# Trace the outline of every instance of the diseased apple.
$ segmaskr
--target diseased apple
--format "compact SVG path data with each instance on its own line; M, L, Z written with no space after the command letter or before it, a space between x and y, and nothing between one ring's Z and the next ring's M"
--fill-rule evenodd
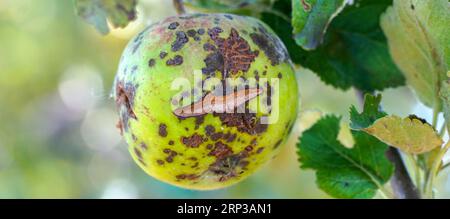
M287 137L296 119L298 103L297 85L291 61L284 45L268 26L254 18L225 14L193 14L171 17L149 26L130 41L123 53L114 84L113 93L119 112L119 127L129 147L129 151L138 165L150 175L160 180L180 187L203 190L221 188L237 183L252 174L275 155ZM183 89L173 89L173 82L181 78L191 83L192 87ZM200 80L195 81L197 71Z

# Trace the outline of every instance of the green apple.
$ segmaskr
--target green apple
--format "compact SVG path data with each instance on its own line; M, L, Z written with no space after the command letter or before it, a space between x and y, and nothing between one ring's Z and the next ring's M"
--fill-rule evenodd
M119 127L129 147L129 151L136 162L146 173L162 181L184 188L203 190L222 188L239 182L252 174L276 155L286 139L296 119L299 98L294 70L287 51L282 42L267 25L254 18L225 14L191 14L167 18L148 27L131 40L123 52L114 84L113 93L119 112ZM175 86L177 81L188 82L191 86ZM188 110L195 106L200 106L200 110Z

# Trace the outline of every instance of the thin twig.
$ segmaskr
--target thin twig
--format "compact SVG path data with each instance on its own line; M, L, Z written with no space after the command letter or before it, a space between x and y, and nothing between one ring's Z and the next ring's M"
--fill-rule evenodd
M391 186L393 191L396 198L401 199L419 199L420 195L419 191L413 182L411 178L403 161L399 151L395 148L390 146L386 154L387 158L393 163L394 167L394 173L391 179ZM361 106L365 105L364 104L364 92L360 90L355 88L355 93L358 100Z
M449 150L450 146L450 141L448 141L443 148L442 147L438 154L434 159L435 159L431 167L430 172L428 183L426 186L426 190L425 192L430 198L434 198L433 192L433 188L434 180L436 177L438 173L442 163L443 158L447 151Z
M444 122L439 130L439 135L442 139L443 138L446 132L447 128L447 124Z
M394 173L391 179L391 186L394 192L395 197L399 199L419 199L420 195L419 191L412 181L404 164L399 151L393 147L389 147L389 148L386 154L389 160L393 163L394 167Z
M415 184L419 191L420 193L420 187L422 184L421 172L420 168L417 164L415 156L411 154L406 154L406 156L405 156L409 161L409 162L413 167L415 180Z
M443 165L442 166L440 169L440 171L442 171L448 167L450 166L450 162L448 163L447 163Z
M178 15L181 15L186 13L184 5L183 0L173 0L173 4L176 10Z
M433 110L432 125L433 126L435 130L437 130L439 112L435 107Z

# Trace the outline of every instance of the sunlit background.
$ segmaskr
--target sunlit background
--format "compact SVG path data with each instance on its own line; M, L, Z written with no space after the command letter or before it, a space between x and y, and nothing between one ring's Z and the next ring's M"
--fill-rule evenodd
M138 19L125 29L115 30L105 37L74 14L73 2L69 0L0 0L0 198L329 198L315 186L314 171L299 170L295 145L299 133L306 128L317 118L319 109L324 113L335 113L343 116L344 121L348 121L348 107L357 103L353 90L342 92L326 86L312 73L298 67L297 73L302 101L301 107L303 111L297 123L293 133L279 156L248 179L241 183L226 189L204 192L185 190L158 181L148 176L135 165L128 153L126 145L115 126L117 118L113 101L108 97L122 50L130 38L148 24L176 13L168 0L141 0L138 9ZM386 111L401 116L416 113L430 121L431 110L417 103L413 95L406 87L384 91L383 105ZM450 181L446 172L442 174L438 185L439 197L448 197L450 193Z

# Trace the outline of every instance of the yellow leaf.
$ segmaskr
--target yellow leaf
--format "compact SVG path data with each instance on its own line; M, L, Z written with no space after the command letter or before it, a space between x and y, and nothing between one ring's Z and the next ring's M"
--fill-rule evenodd
M375 121L375 123L363 130L374 136L385 143L397 148L405 152L413 154L421 154L432 150L442 145L443 141L431 126L423 120L413 116L408 117L403 119L396 116L386 116Z

